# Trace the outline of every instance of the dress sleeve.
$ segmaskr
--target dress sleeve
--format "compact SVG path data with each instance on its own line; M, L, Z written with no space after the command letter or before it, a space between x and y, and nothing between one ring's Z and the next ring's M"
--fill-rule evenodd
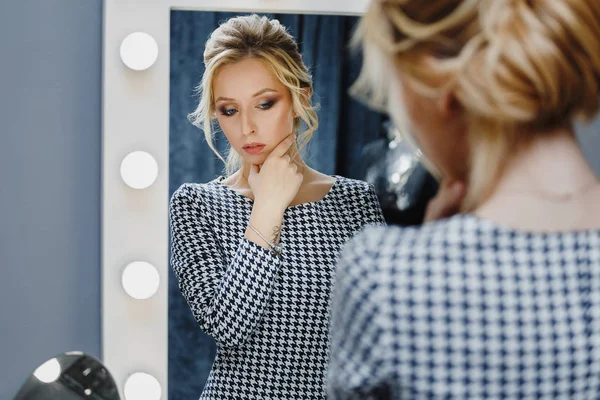
M370 251L365 243L367 239L383 235L386 229L382 227L370 227L351 240L345 248L338 262L332 302L330 334L331 342L329 363L327 373L327 387L330 400L365 399L391 399L389 352L384 345L389 342L389 329L385 329L385 301L382 290L381 277L378 277L376 251Z
M200 327L222 347L237 347L243 344L259 321L270 299L271 292L281 263L281 258L244 237L240 238L237 250L230 263L226 263L224 253L211 227L210 219L201 197L201 189L190 185L183 185L173 195L170 202L171 264L180 289Z
M366 193L364 199L363 212L364 218L364 222L365 226L370 225L386 225L381 206L374 187L371 183L366 183Z

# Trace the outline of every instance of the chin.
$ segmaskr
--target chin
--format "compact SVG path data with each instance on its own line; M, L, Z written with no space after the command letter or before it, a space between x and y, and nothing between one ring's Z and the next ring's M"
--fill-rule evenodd
M257 165L262 165L266 159L268 155L269 154L264 154L252 155L245 153L242 157L242 158L245 163Z

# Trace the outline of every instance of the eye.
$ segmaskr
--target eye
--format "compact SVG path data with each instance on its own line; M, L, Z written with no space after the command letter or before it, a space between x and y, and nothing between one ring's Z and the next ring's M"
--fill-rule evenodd
M275 101L272 100L258 104L258 108L265 110L266 110L272 107L275 103Z
M238 112L237 111L235 108L221 108L220 111L222 115L227 116L231 116Z

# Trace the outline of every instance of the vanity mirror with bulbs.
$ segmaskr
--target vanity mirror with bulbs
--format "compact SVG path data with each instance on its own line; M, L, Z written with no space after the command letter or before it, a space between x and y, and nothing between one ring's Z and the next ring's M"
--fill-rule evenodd
M367 0L110 0L105 0L103 132L103 304L103 360L111 371L120 392L136 373L145 374L157 383L147 399L165 399L177 391L173 398L197 398L211 361L214 345L202 335L170 275L168 208L170 195L183 182L205 182L219 174L222 166L205 144L202 132L188 122L187 115L193 111L197 98L193 95L203 69L202 57L204 42L221 21L234 14L254 12L278 17L295 35L315 77L315 90L321 103L320 126L311 149L319 170L369 180L384 194L382 205L401 211L425 204L435 191L435 179L427 176L421 154L408 144L400 142L392 127L386 126L383 115L361 109L347 98L347 88L356 77L356 65L344 55L332 59L331 54L345 54L349 36L329 34L337 26L350 26L349 18L356 18L367 8ZM361 145L352 147L334 138L333 131L344 131L351 124L363 132L352 138ZM179 392L182 382L193 382L193 390L184 394ZM337 79L344 83L335 90L325 90L327 84ZM427 187L425 195L414 197L421 187ZM370 165L361 164L364 149ZM350 165L345 173L337 168L346 164ZM354 72L340 77L341 71Z
M190 124L186 117L193 110L198 99L194 92L203 72L202 53L208 34L227 18L239 14L256 13L279 19L296 38L313 76L319 111L320 127L310 146L309 164L326 173L371 180L395 196L389 200L399 207L413 207L416 201L399 192L410 185L420 188L425 184L425 168L419 169L419 153L409 146L398 145L399 140L385 123L386 116L368 109L348 95L347 90L357 76L361 61L350 56L348 43L359 16L367 8L368 0L222 0L218 2L207 0L104 0L103 162L102 325L103 361L112 373L120 393L136 373L155 379L154 391L145 393L145 399L198 398L214 353L214 343L200 331L177 288L170 270L168 205L170 196L182 182L205 182L216 177L223 166L206 145L202 132ZM401 163L391 160L382 168L379 155L383 151L403 158ZM364 164L368 158L363 150L378 140L379 144L370 146L373 165ZM188 392L180 389L184 382L194 382Z

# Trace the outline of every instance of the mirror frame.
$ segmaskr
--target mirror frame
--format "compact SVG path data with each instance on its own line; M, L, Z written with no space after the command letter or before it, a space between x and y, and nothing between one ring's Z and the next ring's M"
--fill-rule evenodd
M170 10L356 15L361 15L367 8L369 0L104 0L103 53L102 168L102 303L102 360L113 376L123 399L123 387L128 376L135 372L146 372L157 378L162 387L162 399L168 399L168 250L169 128L170 39ZM137 260L149 262L157 268L160 279L159 289L151 299L136 300L129 297L121 286L121 274L128 263ZM154 155L159 168L157 179L149 188L138 190L128 187L120 177L120 163L127 154L138 149ZM120 58L120 46L123 39L131 33L140 31L150 34L158 44L158 59L148 70L136 71L127 68Z

